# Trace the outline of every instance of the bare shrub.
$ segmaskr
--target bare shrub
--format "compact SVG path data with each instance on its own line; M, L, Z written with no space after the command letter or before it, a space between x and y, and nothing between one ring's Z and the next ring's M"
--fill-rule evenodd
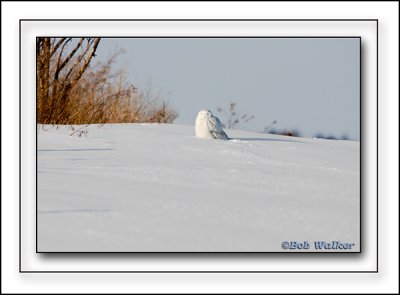
M99 38L83 38L76 40L67 54L67 45L71 38L38 38L37 47L37 122L41 124L93 124L116 123L136 123L140 122L159 123L172 123L178 114L167 106L159 96L152 94L151 85L141 90L126 81L125 69L122 69L116 73L112 73L112 65L121 51L115 53L105 62L89 66L90 61L95 55L94 53L100 40ZM99 39L97 43L94 39Z
M223 127L225 128L232 129L236 128L245 123L246 123L254 118L254 115L240 114L238 113L236 109L237 103L231 102L229 105L228 111L221 108L217 108L217 111L221 113L225 116L225 120L223 123Z
M296 129L291 130L283 129L282 130L276 129L272 129L267 132L264 133L266 133L278 135L291 136L296 137L300 137L301 135L301 133Z

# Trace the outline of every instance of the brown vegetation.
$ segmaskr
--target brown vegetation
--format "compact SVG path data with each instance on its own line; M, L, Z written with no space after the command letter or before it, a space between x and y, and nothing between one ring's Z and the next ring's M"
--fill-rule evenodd
M37 38L37 124L79 124L132 123L144 122L155 123L172 123L177 116L176 112L168 107L158 96L152 94L150 86L141 90L126 82L124 69L113 75L111 66L120 52L112 55L107 62L93 64L92 60L95 56L96 50L101 38Z

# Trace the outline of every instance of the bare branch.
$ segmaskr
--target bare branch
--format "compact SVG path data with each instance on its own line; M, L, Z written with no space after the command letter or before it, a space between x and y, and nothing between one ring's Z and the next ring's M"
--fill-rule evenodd
M61 62L61 58L62 58L65 47L71 40L71 38L68 38L61 48L60 53L59 53L56 65L56 69L54 77L53 82L57 80L58 80L60 71L61 71L61 66L60 68Z
M69 79L69 78L73 71L76 67L77 65L81 63L82 59L86 56L87 53L90 49L93 42L93 41L88 40L87 46L86 47L84 51L85 52L82 52L76 60L75 62L70 68L66 76L65 75L65 79Z
M60 72L66 65L71 59L75 54L76 52L81 46L84 40L84 38L81 38L79 42L75 47L65 59L61 64L57 64L57 68L55 74L55 80L57 80ZM60 62L61 55L59 56L59 60Z
M54 54L58 49L63 42L67 40L68 39L66 38L61 38L56 44L55 46L54 44L55 40L52 42L54 46L52 46L52 48L50 52L50 56L53 56ZM69 41L65 42L67 43ZM70 37L69 40L71 39Z
M85 71L87 67L88 67L91 60L94 55L100 41L100 38L95 38L92 49L83 66L82 66L74 80L73 85L77 83L77 82L81 77L82 75Z

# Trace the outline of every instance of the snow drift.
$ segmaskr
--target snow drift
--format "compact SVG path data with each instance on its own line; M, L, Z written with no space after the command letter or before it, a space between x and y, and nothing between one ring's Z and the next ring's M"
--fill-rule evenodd
M359 142L307 139L232 130L227 130L230 141L200 139L194 137L194 126L155 124L109 124L85 127L87 134L69 136L72 132L68 126L38 126L38 164L37 168L38 186L38 252L209 252L334 251L338 250L316 250L313 245L316 241L354 243L352 248L338 251L360 251L360 159ZM284 241L302 243L307 242L311 245L309 249L282 249Z

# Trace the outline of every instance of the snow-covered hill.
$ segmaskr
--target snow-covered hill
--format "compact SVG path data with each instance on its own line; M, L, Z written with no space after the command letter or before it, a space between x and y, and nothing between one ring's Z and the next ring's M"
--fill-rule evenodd
M233 139L229 141L201 139L194 137L194 126L154 124L117 124L104 126L94 125L85 128L87 135L68 135L72 132L68 126L41 126L38 130L38 252L88 251L133 252L147 251L154 252L239 252L300 251L282 249L282 241L309 242L310 248L302 251L321 251L314 248L314 241L355 243L350 249L334 251L359 251L360 193L359 142L307 139L232 130L226 132Z

